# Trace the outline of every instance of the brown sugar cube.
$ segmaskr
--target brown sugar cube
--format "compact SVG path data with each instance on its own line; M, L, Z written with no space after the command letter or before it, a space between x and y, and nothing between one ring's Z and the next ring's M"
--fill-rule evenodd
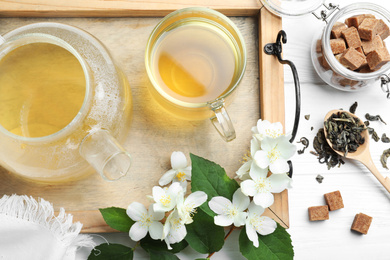
M372 221L372 217L369 216L362 213L358 213L360 214L356 214L353 222L351 228L351 230L353 230L363 234L367 234Z
M379 21L377 34L381 37L382 40L386 39L390 34L390 30L387 24L381 19Z
M365 55L367 55L371 52L377 49L384 47L383 42L380 36L378 35L376 35L373 40L369 41L362 40L362 47Z
M367 63L365 66L364 64L361 68L360 67L358 72L361 73L369 73L373 72L369 67Z
M326 205L324 206L319 206L309 207L308 209L309 215L309 219L310 221L327 220L329 219L329 213L328 206Z
M335 191L333 192L332 192L324 194L325 199L330 211L338 210L339 209L344 208L343 200L341 195L340 191Z
M357 48L361 46L361 40L359 36L358 30L354 27L351 27L347 29L342 31L341 34L342 36L345 40L348 46L348 48Z
M334 56L336 57L335 58L340 62L340 57L341 59L342 54L338 54Z
M336 22L333 26L331 32L331 34L332 38L337 39L335 38L340 38L341 36L341 32L346 29L348 28L344 23L340 22Z
M363 20L363 21L359 26L358 31L361 39L368 40L373 40L377 33L378 33L379 25L379 20L372 18L367 18Z
M371 70L377 70L389 61L390 61L390 56L388 51L386 47L384 47L379 49L378 49L371 52L366 56L367 61L369 66Z
M367 62L366 59L365 55L359 52L353 48L348 48L347 50L343 52L342 56L340 58L340 63L346 67L352 70L356 70L357 69Z
M319 58L318 56L318 60L320 64L325 70L329 70L330 68L329 64L328 63L324 57L322 56L320 56Z
M318 41L317 39L316 48L316 53L322 53L322 46L321 39L319 39Z
M348 17L345 21L345 24L349 27L355 26L353 27L358 28L361 23L362 23L365 18L375 18L375 16L370 14L362 14L360 15L353 16L349 18Z
M330 44L333 54L336 54L343 53L345 49L346 51L346 45L344 40L340 38L336 39L332 39L330 40Z
M362 47L358 47L354 49L361 53L364 54Z
M333 84L337 84L341 86L346 87L348 86L353 87L357 84L359 83L359 81L355 81L344 77L334 72L333 72L331 80Z
M356 50L360 53L364 55L364 51L363 51L362 47L359 47L354 49ZM361 66L362 67L368 65L366 58L365 61Z

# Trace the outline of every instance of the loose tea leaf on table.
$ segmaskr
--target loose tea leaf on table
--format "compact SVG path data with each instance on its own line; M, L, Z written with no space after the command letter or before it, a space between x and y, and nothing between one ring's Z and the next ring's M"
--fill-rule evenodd
M305 146L302 149L297 151L298 154L303 154L306 148L308 148L309 144L309 140L305 137L302 137L299 142L298 140L297 143L301 143Z
M359 146L363 144L365 140L361 133L368 128L362 123L361 123L359 118L353 116L343 111L339 111L341 112L334 113L324 122L325 128L326 134L327 132L327 137L332 144L332 148L336 150L344 153L344 156L347 156L348 152L355 152Z
M316 178L317 182L321 184L324 178L322 175L318 174Z
M380 121L386 125L387 125L385 121L379 116L381 115L371 115L368 113L366 113L365 116L366 119L370 121Z
M358 103L356 102L354 102L352 106L351 106L349 110L351 112L349 113L355 114L357 106L358 106Z
M303 117L307 120L311 119L310 118L310 114L306 115Z
M375 130L374 130L372 134L372 138L373 138L375 142L377 142L381 139L380 138Z
M390 143L390 138L386 136L386 133L383 133L381 139L382 142L385 143Z
M369 135L371 135L372 139L374 139L375 142L378 142L380 139L377 133L374 129L375 128L368 127L367 128Z
M380 160L383 167L384 168L388 169L387 162L387 158L390 157L390 149L386 149L388 150L384 150L382 155L381 156Z

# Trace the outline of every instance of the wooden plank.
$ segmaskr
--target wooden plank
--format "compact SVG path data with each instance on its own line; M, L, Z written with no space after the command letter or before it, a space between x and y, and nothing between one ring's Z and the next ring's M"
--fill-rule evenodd
M64 0L60 1L44 0L0 0L0 17L132 17L136 16L141 17L154 17L163 16L175 10L186 7L199 6L208 7L219 11L229 16L253 16L258 14L258 11L261 6L260 1L256 0L215 0L211 1L207 0L190 1L186 0L175 0L163 1L149 0L135 1L119 0L115 1L87 0Z
M73 216L73 221L77 223L77 221L83 224L82 233L103 233L114 232L118 232L118 231L108 226L105 222L102 216L98 210L90 210L88 211L72 211L71 213Z
M263 50L264 46L268 43L272 43L276 41L277 34L282 28L282 22L281 18L269 12L265 7L260 10L259 23L259 63L260 85L260 113L262 119L272 122L281 122L284 126L285 118L284 95L284 87L283 66L278 61L276 57L265 54ZM286 190L279 194L275 194L275 202L270 208L267 214L275 219L280 219L280 221L287 229L289 226L288 198L288 191Z

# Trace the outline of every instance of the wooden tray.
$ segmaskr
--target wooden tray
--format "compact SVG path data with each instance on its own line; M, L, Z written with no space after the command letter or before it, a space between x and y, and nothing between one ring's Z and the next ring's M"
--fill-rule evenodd
M127 76L132 88L133 102L133 123L124 146L133 156L133 165L130 174L123 179L113 183L105 182L96 174L80 181L58 185L42 185L26 182L15 178L4 169L0 169L0 194L26 194L36 198L41 197L53 203L56 209L62 207L74 215L74 219L84 224L82 232L109 232L114 231L106 225L98 209L113 206L126 208L133 201L149 204L147 198L163 173L170 168L170 154L174 151L182 151L187 154L191 153L204 157L221 165L232 178L240 166L242 157L249 149L252 126L256 125L258 118L266 119L272 122L284 122L284 96L283 69L275 57L263 54L263 46L267 43L275 41L277 33L281 28L281 19L270 13L255 0L217 0L212 2L205 0L198 1L176 0L165 3L149 1L132 2L126 1L73 0L69 1L25 0L16 2L0 0L0 30L0 35L29 23L48 21L70 24L88 31L104 43L121 66ZM192 122L178 120L165 113L152 101L147 89L149 83L144 66L144 51L149 34L160 19L154 16L163 16L177 9L194 5L210 7L230 16L245 16L232 18L245 38L248 54L246 74L237 91L234 99L228 110L237 132L237 139L227 144L218 135L208 120ZM265 214L272 217L287 229L289 225L288 202L288 192L275 195L275 202Z

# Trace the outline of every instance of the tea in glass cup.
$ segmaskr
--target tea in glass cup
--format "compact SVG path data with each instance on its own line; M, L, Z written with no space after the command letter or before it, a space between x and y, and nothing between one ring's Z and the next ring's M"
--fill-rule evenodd
M242 78L246 67L246 51L243 39L237 28L227 17L216 11L210 9L197 7L180 9L166 16L154 29L149 39L146 49L145 61L147 72L152 84L150 91L159 104L177 117L188 120L201 120L210 118L217 130L226 141L232 141L235 137L235 130L225 109L225 99L229 98L238 85Z

